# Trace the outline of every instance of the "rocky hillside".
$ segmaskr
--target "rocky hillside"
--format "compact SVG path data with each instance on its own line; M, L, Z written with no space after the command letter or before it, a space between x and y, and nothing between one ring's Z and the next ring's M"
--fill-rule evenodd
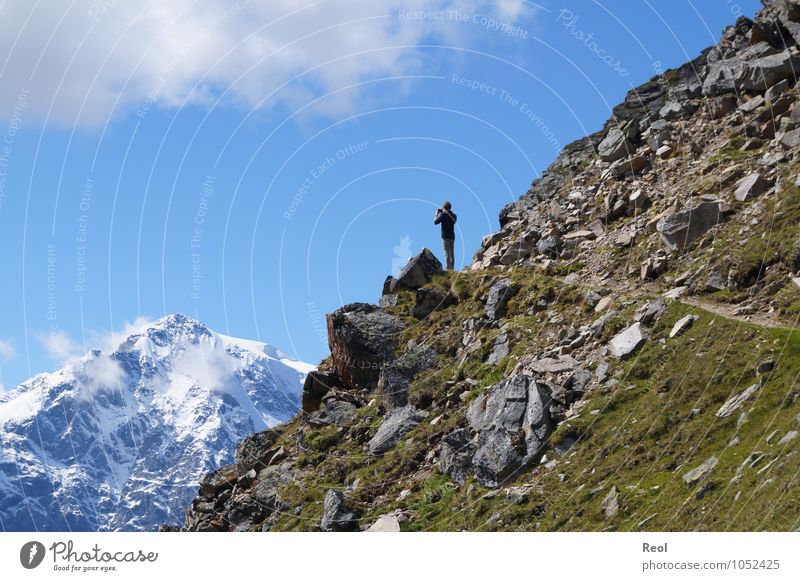
M800 427L800 333L794 330L800 310L800 105L795 80L800 69L800 3L794 0L769 0L755 19L742 18L723 32L720 43L678 69L667 71L630 92L601 131L570 144L526 194L500 212L500 230L484 239L467 272L446 274L429 250L412 260L397 279L386 280L380 305L348 304L327 317L331 356L305 379L302 413L278 429L255 434L239 445L235 463L205 477L186 517L184 530L794 530L800 528L798 431Z

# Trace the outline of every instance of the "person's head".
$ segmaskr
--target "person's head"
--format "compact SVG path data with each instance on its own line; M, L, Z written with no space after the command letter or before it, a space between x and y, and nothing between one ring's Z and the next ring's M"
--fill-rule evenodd
M442 205L443 209L447 211L450 211L452 206L450 202L449 201L445 201Z

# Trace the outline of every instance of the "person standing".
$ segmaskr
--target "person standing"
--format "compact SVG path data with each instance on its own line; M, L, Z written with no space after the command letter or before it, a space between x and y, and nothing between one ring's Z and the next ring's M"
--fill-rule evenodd
M437 208L435 215L434 224L441 224L441 235L446 261L446 266L447 270L454 270L454 245L455 237L454 228L457 218L456 214L452 212L452 207L450 201L445 201L441 208Z

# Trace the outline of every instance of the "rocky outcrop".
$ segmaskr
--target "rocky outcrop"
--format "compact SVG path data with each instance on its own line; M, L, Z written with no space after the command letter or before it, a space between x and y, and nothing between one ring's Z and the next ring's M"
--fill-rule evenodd
M679 212L672 213L662 218L658 223L656 227L665 245L672 250L682 250L711 228L720 223L723 214L721 203L716 200L703 202L689 209Z
M419 410L410 405L395 409L388 413L375 434L370 440L368 444L370 453L374 455L379 455L385 453L396 445L403 436L419 424L429 413L425 411Z
M495 486L511 478L537 458L554 426L549 414L550 394L545 387L529 376L515 375L500 382L476 399L468 408L467 417L470 426L476 433L475 450L470 463L479 482L487 486Z
M381 365L387 360L393 358L397 343L397 337L403 326L401 321L373 304L355 303L340 308L327 316L328 338L333 365L336 374L346 386L355 389L370 389L377 385Z
M386 282L384 286L384 294L388 294L401 290L414 290L422 286L431 281L434 276L443 273L442 264L429 249L424 248L419 254L411 259L403 268L396 279L390 277Z
M484 311L487 317L492 321L499 319L504 315L508 302L517 294L519 287L506 278L493 284L486 296L485 307Z
M348 507L344 495L339 491L333 489L329 489L325 497L323 508L323 514L320 524L320 530L327 532L341 532L352 531L357 528L357 521L355 515Z
M434 363L435 353L431 348L424 346L414 346L400 357L384 364L381 369L378 384L378 390L382 397L384 407L390 411L408 404L408 389L411 382L417 374L431 367Z

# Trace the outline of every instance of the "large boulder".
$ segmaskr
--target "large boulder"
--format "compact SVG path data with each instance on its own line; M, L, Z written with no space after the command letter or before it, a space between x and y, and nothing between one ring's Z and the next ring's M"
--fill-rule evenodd
M618 127L613 127L607 134L598 147L598 153L602 161L613 162L632 154L636 148L630 140L626 131Z
M408 405L392 411L387 415L375 434L368 444L370 453L374 455L381 455L395 446L403 436L419 424L428 415L427 411L417 410L414 406Z
M425 346L414 346L401 356L384 364L381 369L378 384L379 391L382 395L384 407L389 411L406 406L408 402L408 389L411 382L417 374L433 366L435 359L435 350Z
M609 346L611 354L620 359L624 359L633 355L647 340L640 322L636 322L614 336L611 340Z
M722 220L721 202L716 201L706 201L686 210L669 214L658 221L656 228L664 244L671 250L681 250Z
M549 391L545 385L526 375L515 374L500 382L479 396L468 408L467 419L471 428L477 432L475 443L476 450L472 458L472 467L479 482L485 486L496 486L504 482L532 463L539 455L554 426L549 411L551 400Z
M508 302L515 296L519 289L519 287L506 278L493 284L486 296L485 308L484 308L486 316L493 321L499 319L504 316Z
M748 91L764 91L781 81L787 80L794 84L797 75L800 70L800 57L791 53L787 50L776 54L766 55L748 62L738 82L738 88Z
M348 507L344 496L341 492L333 489L329 489L326 494L323 506L323 515L320 524L320 530L327 532L339 532L356 530L357 526L357 521L354 513Z
M425 248L419 254L411 259L403 268L396 279L387 279L385 291L391 293L400 290L414 290L422 286L431 281L434 276L443 272L443 268L441 263L429 249Z
M381 366L384 362L393 358L397 343L397 336L403 328L402 322L397 318L385 312L377 306L363 303L354 303L342 307L327 315L328 338L334 370L336 374L346 386L355 389L371 389L377 385Z
M709 65L703 85L703 91L705 95L714 96L736 91L736 83L744 74L746 70L746 65L744 61L734 58L717 61Z

